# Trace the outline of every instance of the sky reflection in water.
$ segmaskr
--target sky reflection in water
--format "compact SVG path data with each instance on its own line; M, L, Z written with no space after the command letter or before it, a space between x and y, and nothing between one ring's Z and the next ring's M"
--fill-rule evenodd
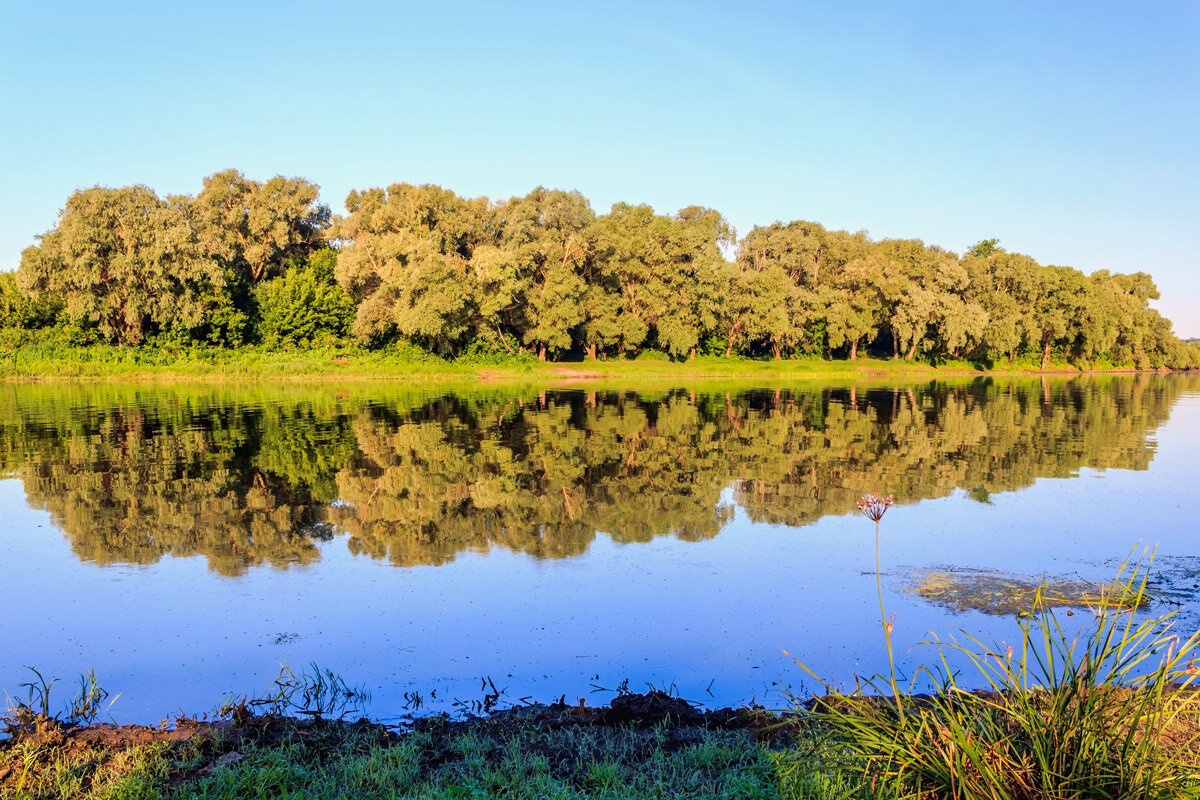
M854 512L854 500L868 490L898 495L882 524L886 598L902 669L933 661L930 649L910 645L959 627L1003 639L1017 631L1011 618L948 612L901 591L913 569L945 565L1104 579L1136 544L1157 544L1161 563L1191 564L1198 536L1189 505L1199 495L1200 379L1183 375L858 389L832 388L750 392L565 392L431 397L373 388L238 391L4 386L0 425L9 479L0 483L8 608L0 685L16 697L31 665L64 679L57 696L64 703L78 673L89 667L119 699L112 712L121 721L155 722L176 710L206 711L228 694L266 693L282 661L298 669L314 661L373 691L370 714L389 719L404 713L404 692L419 691L432 708L481 697L480 680L490 676L509 701L612 697L592 687L676 687L684 697L712 704L784 702L773 681L802 686L802 675L780 650L799 655L820 674L845 681L885 668L874 587L872 525Z

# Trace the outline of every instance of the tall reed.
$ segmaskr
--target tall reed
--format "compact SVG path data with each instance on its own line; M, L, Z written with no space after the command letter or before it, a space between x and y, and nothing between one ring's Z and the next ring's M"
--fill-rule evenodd
M853 692L842 693L796 660L826 690L824 695L796 705L826 736L819 759L793 759L787 767L792 773L858 775L862 794L915 798L1000 800L1200 797L1200 761L1192 751L1200 729L1200 707L1193 682L1200 670L1194 659L1200 631L1184 638L1174 632L1175 613L1144 619L1137 611L1148 603L1147 586L1153 555L1149 550L1138 559L1128 558L1082 630L1070 631L1038 592L1030 612L1018 617L1016 648L964 634L962 642L934 640L938 665L917 670L907 691L897 688L887 618L884 629L891 673L859 683ZM950 666L955 652L975 666L973 685ZM913 688L920 679L931 679L937 689L930 694L916 695ZM867 496L859 507L877 508L878 498ZM877 581L882 608L882 593L877 550Z

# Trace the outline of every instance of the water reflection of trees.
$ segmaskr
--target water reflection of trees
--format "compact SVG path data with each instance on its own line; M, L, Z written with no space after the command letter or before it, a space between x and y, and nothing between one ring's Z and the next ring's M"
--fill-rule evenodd
M42 387L7 387L0 397L0 456L6 470L22 477L31 504L49 511L81 558L100 563L150 563L166 555L204 555L214 570L233 575L254 564L306 564L319 556L316 542L345 534L350 550L401 565L437 564L497 545L547 559L581 554L600 530L621 542L643 542L662 534L695 541L717 535L732 512L723 491L754 520L800 525L850 509L863 491L890 491L906 502L966 489L977 499L1087 467L1145 469L1154 453L1148 434L1164 421L1181 390L1200 388L1197 377L1138 377L1044 381L983 381L890 388L646 393L592 391L446 396L346 397L316 390L301 398L161 390L112 395L56 392Z

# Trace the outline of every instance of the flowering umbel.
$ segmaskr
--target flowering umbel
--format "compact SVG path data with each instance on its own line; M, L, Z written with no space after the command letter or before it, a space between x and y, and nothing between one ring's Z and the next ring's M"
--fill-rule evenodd
M890 495L885 498L882 498L874 494L866 494L858 501L857 506L860 511L871 520L878 523L888 508L894 504L894 496Z
M894 503L893 494L883 498L871 493L862 496L856 507L869 519L875 523L875 566L877 589L880 607L882 627L887 651L890 675L890 683L899 718L903 720L905 716L901 700L901 696L896 680L892 636L894 628L894 618L887 618L884 602L880 562L880 540L879 533L880 521L885 513Z

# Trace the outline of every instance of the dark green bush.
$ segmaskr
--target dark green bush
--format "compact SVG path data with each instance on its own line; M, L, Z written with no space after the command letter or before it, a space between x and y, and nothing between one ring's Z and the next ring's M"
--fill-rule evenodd
M336 252L323 249L314 254L306 261L292 266L283 276L266 282L255 288L253 294L258 313L257 334L263 345L272 348L288 348L335 344L348 338L355 313L354 301L333 279L333 265L336 261Z

